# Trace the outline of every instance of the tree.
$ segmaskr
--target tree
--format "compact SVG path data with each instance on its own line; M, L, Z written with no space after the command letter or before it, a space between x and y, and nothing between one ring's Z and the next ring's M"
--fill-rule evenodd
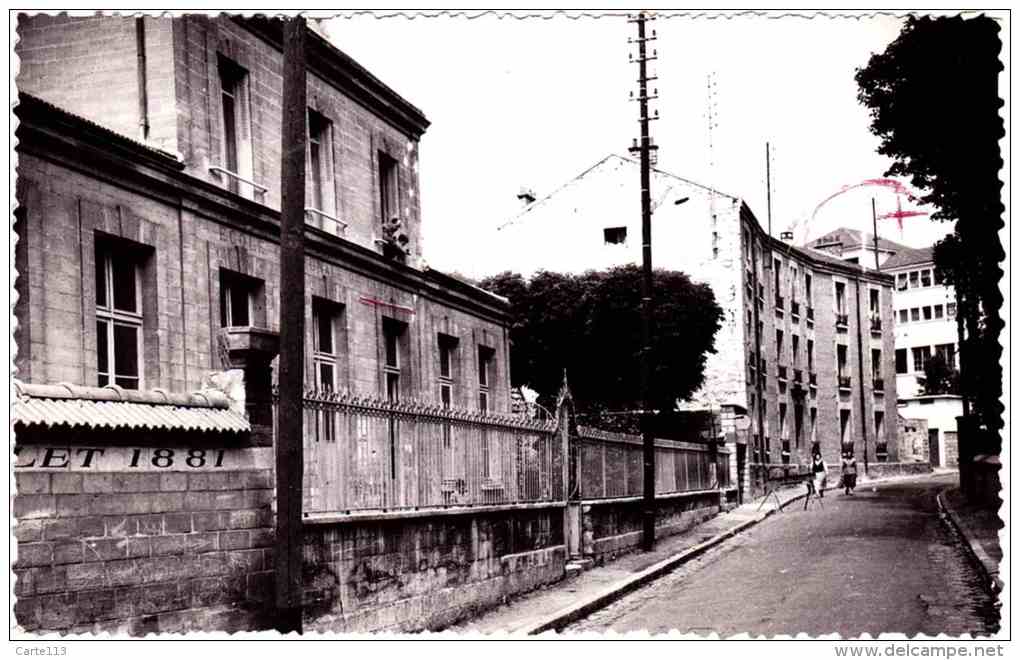
M623 266L604 271L589 271L579 276L541 271L528 282L518 274L504 273L482 280L480 286L508 298L511 303L511 374L514 385L526 385L540 393L539 402L548 407L554 402L566 368L575 404L580 412L632 410L641 407L639 382L641 269L636 266ZM660 270L653 273L656 297L652 354L654 405L658 410L672 410L677 400L687 398L703 383L706 355L714 350L714 338L724 315L708 285L692 283L684 273Z
M955 222L954 232L934 247L937 274L956 289L959 299L957 312L963 319L967 334L961 348L963 394L972 400L980 422L997 435L1002 426L1002 380L1000 334L1004 326L1000 313L1003 300L998 288L1002 273L999 263L1006 258L997 234L1003 226L999 173L1003 164L997 143L1004 135L997 84L1002 65L999 60L1001 45L998 22L985 16L968 19L957 17L909 17L897 39L856 73L859 101L871 110L871 131L881 139L879 152L894 159L887 175L908 177L913 185L924 193L919 200L937 207L932 219Z
M924 377L918 378L918 382L924 395L959 394L959 373L955 368L951 367L942 354L937 353L924 363Z

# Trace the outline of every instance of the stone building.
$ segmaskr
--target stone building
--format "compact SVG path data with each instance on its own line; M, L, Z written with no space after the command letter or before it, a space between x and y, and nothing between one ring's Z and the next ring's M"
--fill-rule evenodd
M748 206L741 199L657 169L652 170L653 266L684 271L694 280L709 284L726 316L716 338L716 352L707 358L704 386L679 408L718 411L724 420L727 442L736 442L735 460L746 487L747 465L805 463L816 443L830 465L838 463L841 447L852 447L862 465L897 461L892 276L867 270L820 251L798 248L768 235ZM487 258L494 272L509 269L528 275L542 268L570 272L641 262L641 239L638 162L611 154L549 195L532 202L499 229L492 243L499 250Z
M18 379L187 392L198 388L209 373L224 369L223 350L277 333L280 299L278 246L281 162L282 28L273 20L196 16L172 18L21 16L15 53L20 60L16 234ZM423 265L418 185L418 142L429 123L420 111L319 35L309 31L306 269L306 377L309 386L384 398L411 398L473 409L510 410L506 301ZM228 328L258 328L251 333L223 331Z

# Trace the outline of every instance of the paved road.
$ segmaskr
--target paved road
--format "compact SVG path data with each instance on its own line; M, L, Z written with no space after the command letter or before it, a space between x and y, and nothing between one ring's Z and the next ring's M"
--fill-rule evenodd
M705 634L715 631L724 637L744 633L767 636L806 633L813 636L837 632L846 637L880 633L929 634L991 634L998 629L998 612L955 537L938 517L935 500L938 491L955 482L955 474L859 490L853 497L827 492L822 510L813 505L807 512L795 506L729 541L695 561L568 628L564 632L640 630Z

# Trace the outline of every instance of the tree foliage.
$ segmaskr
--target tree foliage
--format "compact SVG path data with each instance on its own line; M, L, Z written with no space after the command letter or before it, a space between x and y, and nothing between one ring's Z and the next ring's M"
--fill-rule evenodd
M948 363L941 353L937 353L924 363L924 376L917 379L924 395L959 394L959 372Z
M997 84L1002 65L998 59L1001 48L998 23L989 17L983 16L967 19L956 17L909 17L898 37L881 53L873 55L867 65L856 72L860 102L871 110L871 131L881 139L879 152L894 159L886 175L907 177L923 194L919 200L936 206L935 220L955 221L954 231L934 248L937 273L958 292L958 311L965 323L967 337L961 348L964 395L974 400L975 411L989 430L1002 429L1000 396L1002 392L1001 350L998 341L1003 325L1000 313L1002 298L998 288L1002 273L999 263L1006 257L997 234L1003 226L999 171L1003 163L997 143L1004 135Z
M544 406L553 403L567 369L571 391L579 411L629 410L641 407L639 375L641 337L640 306L641 270L636 266L623 266L604 271L590 271L579 276L542 271L527 281L518 274L506 272L483 280L479 286L509 298L512 307L511 348L511 373L514 385L525 385L537 391ZM652 347L654 408L672 411L677 400L687 398L702 384L707 353L714 352L714 338L724 316L709 286L692 283L685 274L672 271L654 272L655 298Z

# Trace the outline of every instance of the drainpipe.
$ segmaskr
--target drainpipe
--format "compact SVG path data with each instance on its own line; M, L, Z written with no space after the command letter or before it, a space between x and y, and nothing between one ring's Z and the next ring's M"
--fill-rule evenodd
M864 383L863 358L863 344L861 326L861 300L860 291L861 287L860 274L855 277L856 291L856 306L858 358L859 368L859 391L861 406L861 427L863 443L864 467L865 475L868 475L868 455L867 432L867 421Z
M148 116L146 58L144 17L138 17L135 24L136 28L137 60L138 80L139 122L141 138L145 142L148 138L150 126Z

